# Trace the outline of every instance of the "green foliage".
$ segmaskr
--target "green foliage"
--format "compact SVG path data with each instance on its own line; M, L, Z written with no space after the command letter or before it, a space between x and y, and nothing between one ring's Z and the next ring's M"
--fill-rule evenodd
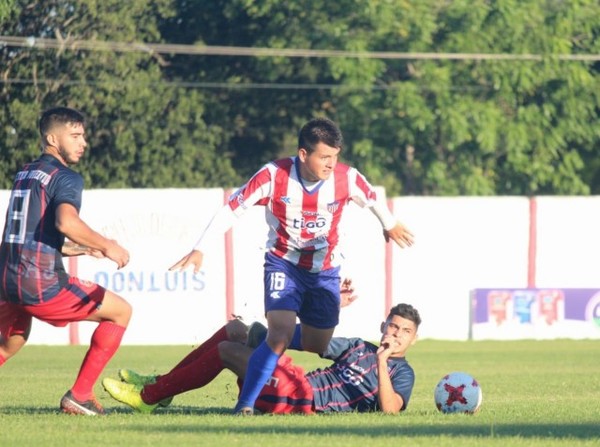
M356 166L375 184L386 186L389 195L473 195L600 194L600 92L599 61L565 60L565 56L600 55L600 4L594 0L448 1L438 0L359 0L284 2L272 0L216 0L209 2L182 0L129 1L53 0L34 5L25 0L14 0L0 5L0 34L95 41L172 43L193 45L349 51L364 57L217 56L83 50L0 47L0 168L9 173L39 152L34 120L43 108L60 103L78 107L89 115L90 152L79 168L91 187L188 187L236 186L269 159L295 154L297 129L310 117L326 115L339 122L345 135L344 161ZM395 57L367 57L368 52L488 55L463 60ZM11 185L8 176L1 187ZM513 55L509 59L492 55Z
M9 17L9 16L11 12L15 7L15 0L4 0L0 1L0 24Z
M56 50L42 50L35 48L4 48L2 55L3 77L19 80L14 84L4 84L0 119L4 124L0 129L4 143L0 150L3 172L15 172L18 167L40 153L36 132L37 116L42 109L55 105L68 105L82 110L89 118L88 132L89 153L78 167L91 187L178 187L221 186L224 178L237 179L229 162L215 150L223 137L219 126L208 128L201 117L205 110L203 93L174 87L165 82L161 67L166 63L162 57L144 52L123 53L108 51L71 51L67 48ZM33 8L23 7L14 21L2 25L2 34L44 37L72 38L94 41L152 42L161 41L158 23L173 16L172 0L136 1L80 1L72 3L56 0L46 2ZM3 179L3 187L10 187L10 176Z

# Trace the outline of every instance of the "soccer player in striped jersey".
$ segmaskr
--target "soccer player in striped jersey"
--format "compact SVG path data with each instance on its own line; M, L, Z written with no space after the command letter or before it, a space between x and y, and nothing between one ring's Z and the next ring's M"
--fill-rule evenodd
M255 409L263 413L285 414L294 413L327 413L357 411L361 412L378 411L395 414L406 409L414 386L415 375L406 358L407 351L417 341L417 333L421 320L418 311L410 305L402 303L393 307L380 328L382 334L379 346L358 338L334 337L320 357L332 360L332 365L306 373L300 366L293 364L291 358L284 354L278 360L277 366L255 401ZM167 374L159 376L139 374L131 370L123 369L118 372L122 380L105 378L102 383L108 393L117 400L128 405L137 412L151 413L164 401L180 393L202 387L209 383L226 367L237 375L239 386L244 381L252 349L246 342L251 337L245 325L240 320L232 320L191 353Z
M265 206L265 215L269 230L264 268L265 311L268 327L267 339L252 353L242 391L234 413L251 414L258 394L275 369L278 359L288 347L319 353L325 350L338 323L339 313L340 255L338 251L339 225L345 207L352 201L371 210L381 222L386 241L392 240L402 247L412 246L413 234L392 216L385 203L377 200L376 192L363 175L355 169L337 161L343 145L343 135L335 123L325 118L315 118L306 123L299 131L297 156L267 163L244 185L230 197L229 201L213 218L190 253L173 265L169 270L183 270L192 265L196 274L202 265L206 242L225 233L248 208L254 205ZM298 317L300 325L295 325Z
M74 384L61 399L60 406L65 413L89 415L103 414L104 410L94 397L93 387L103 369L120 345L122 337L131 317L131 306L122 298L98 285L70 276L64 269L63 256L91 255L112 260L121 268L129 262L129 253L115 241L106 238L89 227L79 216L82 198L83 178L68 166L78 163L86 148L84 116L76 110L64 107L56 107L42 113L39 124L43 152L38 159L25 165L16 175L11 193L0 250L0 366L18 352L25 344L30 333L33 317L58 327L63 327L71 322L85 320L99 322Z

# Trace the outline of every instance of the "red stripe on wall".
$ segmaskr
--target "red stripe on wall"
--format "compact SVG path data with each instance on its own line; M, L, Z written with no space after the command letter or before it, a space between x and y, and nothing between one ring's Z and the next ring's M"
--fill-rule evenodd
M536 288L536 268L537 246L537 203L535 197L529 199L529 236L528 259L528 271L527 284L528 288Z
M226 298L225 321L229 321L234 313L235 298L234 287L233 244L232 231L231 229L226 232L224 237L225 253L225 282L226 280L225 288ZM231 190L224 190L224 204L228 202L229 197L233 191Z
M393 263L393 242L388 242L385 246L385 305L384 314L383 318L386 318L392 306L393 294L393 273L392 269ZM387 203L390 210L393 215L393 200L388 199Z
M79 326L78 322L73 322L69 324L69 345L80 345L79 336ZM72 276L77 276L78 270L78 266L77 257L72 256L68 258L69 274Z

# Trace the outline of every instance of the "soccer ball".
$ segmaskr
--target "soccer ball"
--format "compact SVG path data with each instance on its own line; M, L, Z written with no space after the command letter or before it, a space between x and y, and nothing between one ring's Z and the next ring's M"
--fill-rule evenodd
M464 372L453 372L444 376L438 383L434 391L434 398L437 409L443 413L463 413L472 414L478 411L482 402L482 391L477 381L470 375Z

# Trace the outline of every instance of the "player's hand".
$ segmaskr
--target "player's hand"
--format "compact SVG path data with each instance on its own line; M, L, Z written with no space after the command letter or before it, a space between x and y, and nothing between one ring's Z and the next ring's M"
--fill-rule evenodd
M389 230L384 230L384 236L387 243L390 239L394 241L399 247L403 248L412 246L414 242L414 237L413 233L409 230L401 223L397 222L395 226Z
M340 307L345 307L349 305L355 301L359 297L353 294L355 290L352 284L352 280L348 278L344 278L341 284L340 289Z
M86 250L85 254L96 258L101 259L106 257L102 251L98 249L88 247Z
M198 273L202 265L203 259L203 253L198 250L193 250L179 261L169 268L169 271L182 271L189 267L189 266L193 266L195 268L193 270L194 274Z
M394 337L390 336L384 336L379 347L376 352L379 359L385 361L395 352L399 345L398 341Z
M104 256L110 259L116 263L119 270L125 266L129 263L130 257L129 252L118 244L115 240L110 240L108 246L103 252Z

